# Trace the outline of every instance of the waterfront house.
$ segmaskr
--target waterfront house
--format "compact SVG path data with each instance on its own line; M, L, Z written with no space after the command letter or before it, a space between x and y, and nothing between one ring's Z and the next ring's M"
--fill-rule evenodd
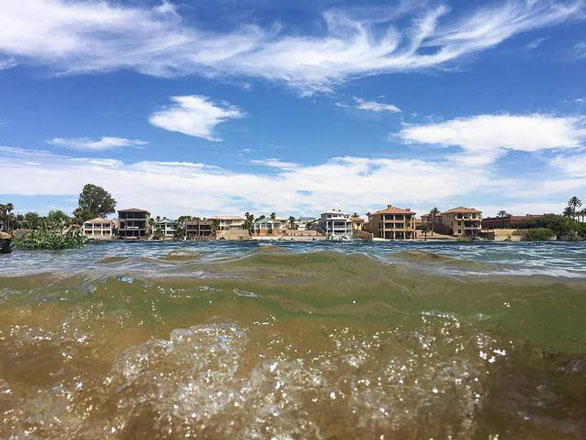
M219 216L215 216L207 219L214 222L216 226L216 230L221 231L230 230L243 229L244 225L246 219L244 217L232 215L223 215Z
M145 210L134 208L123 210L118 210L118 236L120 239L141 240L145 240L149 238L150 234L150 213Z
M357 233L362 231L364 227L365 221L364 219L358 216L352 216L350 220L352 221L352 228L353 232Z
M165 218L158 220L154 223L154 230L156 235L160 236L160 238L167 240L171 240L175 238L177 230L179 225L177 220L172 220Z
M252 230L253 234L258 236L269 235L278 235L282 233L287 227L288 219L277 218L273 219L265 216L261 216L253 221L253 226Z
M321 229L328 238L352 238L352 226L351 215L335 209L330 210L321 214L319 224Z
M317 219L316 219L312 217L300 217L294 222L297 226L297 230L302 231L308 230L308 227L313 223L317 223Z
M479 236L481 229L482 212L473 208L468 208L460 206L443 212L441 214L441 224L450 229L450 235L456 236L473 237Z
M88 240L112 240L114 236L113 231L114 227L113 226L114 222L105 218L97 217L97 218L90 220L85 221L82 226L82 231L85 236Z
M415 213L409 209L403 209L388 204L385 209L369 214L368 231L372 233L374 238L379 238L396 240L411 239L415 239Z
M185 222L185 235L187 239L192 240L205 240L214 239L216 236L216 231L213 220L189 220Z

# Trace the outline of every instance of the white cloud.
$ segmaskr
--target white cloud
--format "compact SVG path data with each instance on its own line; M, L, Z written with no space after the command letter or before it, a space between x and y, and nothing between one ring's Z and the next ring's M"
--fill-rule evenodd
M249 162L255 165L259 165L286 170L294 169L299 167L299 164L294 163L290 162L286 162L276 158L267 158L269 159L251 160Z
M560 171L567 175L578 178L586 178L586 154L579 154L575 155L571 155L557 156L551 161L551 165Z
M170 97L174 104L152 114L149 118L149 122L154 125L170 131L179 132L188 135L203 138L212 141L220 141L221 139L213 135L214 128L220 123L230 119L243 117L245 114L236 107L226 103L218 104L214 103L204 96L198 95L190 95L188 96L180 96Z
M484 165L490 163L510 150L532 152L556 148L569 149L580 147L586 134L585 118L567 117L557 117L539 114L525 115L505 115L479 115L465 118L461 118L439 123L407 126L399 132L399 137L404 141L410 143L430 144L445 147L454 146L461 147L465 152L458 157L463 163L471 165Z
M577 43L574 47L574 56L579 59L586 58L586 41L582 41Z
M356 157L333 158L323 163L309 166L299 164L281 163L268 160L261 163L273 166L275 172L258 174L254 172L235 172L206 164L183 162L154 162L150 161L129 163L108 159L72 158L47 152L0 147L0 159L4 168L2 192L15 195L72 195L90 181L111 191L121 207L140 206L158 214L172 216L188 213L203 215L249 211L256 212L307 213L316 214L325 209L336 207L359 212L366 212L391 202L400 206L412 207L429 202L429 188L434 188L434 200L438 203L443 200L464 196L470 192L479 192L488 181L485 176L462 168L458 169L446 163L436 163L413 159L371 159Z
M146 141L106 136L96 140L88 138L64 138L58 137L47 141L49 144L66 148L83 151L103 151L123 147L127 147L131 146L135 147L147 144Z
M397 113L402 111L396 106L391 104L381 103L374 101L369 101L356 97L355 96L356 108L363 110L378 112L386 112Z
M0 53L13 58L18 62L45 65L61 73L91 72L118 69L132 69L149 75L166 76L193 74L216 76L250 76L283 82L306 93L327 90L348 79L383 73L400 72L441 67L466 55L491 48L519 33L554 25L572 19L582 19L583 1L577 0L567 2L512 0L498 5L476 8L462 14L443 6L427 8L414 6L381 9L375 14L352 15L338 10L323 13L325 30L303 33L291 26L275 26L265 29L255 25L244 25L230 32L214 32L204 31L186 22L168 2L154 8L121 6L117 3L93 0L3 0L0 18Z
M43 151L0 147L0 161L3 165L2 193L18 196L75 196L88 181L103 186L113 194L120 208L134 206L143 207L157 215L176 216L183 214L207 216L214 214L276 212L283 215L319 214L322 210L337 207L352 212L366 213L389 203L414 210L419 214L426 212L434 205L444 209L460 205L469 205L483 210L486 215L493 215L501 209L516 214L560 211L569 195L586 193L586 185L583 172L586 158L576 157L563 164L554 162L557 172L545 174L537 178L496 176L486 169L446 160L339 157L314 165L294 164L273 159L259 160L258 164L272 166L271 173L237 172L203 163L142 161L129 163L114 159L74 158ZM42 213L43 206L34 208Z

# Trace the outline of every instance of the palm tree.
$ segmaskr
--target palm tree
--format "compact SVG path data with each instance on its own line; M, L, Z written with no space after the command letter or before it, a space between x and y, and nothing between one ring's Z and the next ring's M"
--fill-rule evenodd
M292 229L294 229L295 223L295 217L291 216L288 219L289 228Z
M428 240L427 239L427 235L430 230L430 228L427 223L423 223L421 230L424 234L424 241Z
M254 220L254 215L249 213L250 212L246 212L245 215L245 219L246 219L243 225L243 229L251 231L250 230L252 229Z
M572 212L572 218L576 219L577 208L581 207L582 205L582 201L576 196L572 196L568 202L568 208L570 208Z
M582 220L583 223L586 219L586 208L583 209L578 213Z
M276 218L276 216L275 212L273 212L270 214L270 218L273 220L277 219Z
M572 208L569 206L567 206L564 210L562 215L569 218L573 217L574 214Z
M432 221L432 225L431 230L433 236L434 231L434 227L436 218L440 213L439 209L437 207L433 207L430 211L429 213L431 217Z
M2 212L2 216L5 230L8 231L10 230L9 217L10 212L14 209L14 207L12 203L8 203L6 204L0 204L0 211Z
M497 217L502 218L502 229L504 229L505 225L505 218L511 217L511 214L508 213L504 210L502 210L497 213Z

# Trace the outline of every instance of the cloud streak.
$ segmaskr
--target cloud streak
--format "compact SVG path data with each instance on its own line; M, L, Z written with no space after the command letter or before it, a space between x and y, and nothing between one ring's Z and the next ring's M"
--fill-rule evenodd
M182 133L186 135L203 138L212 141L221 141L221 139L213 134L215 127L226 120L244 117L244 113L238 108L227 103L218 104L214 103L207 97L199 95L190 95L171 97L172 105L154 113L149 118L149 122L153 125L170 131Z
M146 145L147 141L115 137L106 136L96 140L88 138L66 138L58 137L47 141L48 144L70 149L84 151L103 151L123 147L134 147Z
M25 0L5 0L0 17L0 52L16 62L45 65L60 73L95 72L119 69L131 69L145 74L163 77L183 75L228 76L246 76L280 82L306 93L328 90L349 79L384 73L402 72L443 67L468 55L491 48L520 33L555 25L571 19L582 19L583 2L578 0L565 2L511 0L457 15L444 5L425 8L408 8L395 15L390 7L387 14L355 16L340 10L325 11L322 16L325 30L287 33L283 30L292 27L278 26L265 29L253 24L245 24L231 32L207 32L185 21L169 2L153 8L125 7L103 1Z
M402 111L396 106L392 104L381 103L374 101L369 101L356 97L355 96L356 108L363 110L377 112L383 112L398 113Z

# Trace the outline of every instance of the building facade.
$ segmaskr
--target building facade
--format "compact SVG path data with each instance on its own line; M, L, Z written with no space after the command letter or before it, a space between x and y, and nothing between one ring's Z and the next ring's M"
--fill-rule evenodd
M179 225L177 220L172 220L164 218L154 223L154 233L160 235L161 239L171 240L175 238Z
M150 236L150 214L148 211L135 208L123 210L118 210L118 239L141 240L147 240Z
M240 229L244 228L245 218L240 216L226 215L219 216L208 218L208 220L215 222L217 231L221 231L228 230Z
M113 221L99 217L94 219L90 220L84 222L82 226L82 231L85 236L88 240L112 240L114 236L113 231Z
M186 239L191 240L208 240L216 238L216 229L212 220L189 220L185 222L185 235Z
M457 207L441 213L441 223L450 230L450 235L456 236L475 237L479 235L481 231L482 212L473 208Z
M253 235L261 236L268 235L278 235L282 233L287 227L287 220L278 218L272 219L269 217L265 217L261 216L253 221L253 227L252 229Z
M543 215L534 215L528 214L524 216L514 216L496 217L482 218L481 223L482 229L492 230L493 229L523 228L527 228L534 221L543 217Z
M373 237L378 238L395 240L412 239L416 238L415 227L415 213L409 209L403 209L391 205L387 205L388 208L369 214L369 218L367 230L373 234Z
M352 230L352 224L351 215L334 209L333 210L325 212L321 214L319 224L325 235L329 238L352 238L353 235Z

